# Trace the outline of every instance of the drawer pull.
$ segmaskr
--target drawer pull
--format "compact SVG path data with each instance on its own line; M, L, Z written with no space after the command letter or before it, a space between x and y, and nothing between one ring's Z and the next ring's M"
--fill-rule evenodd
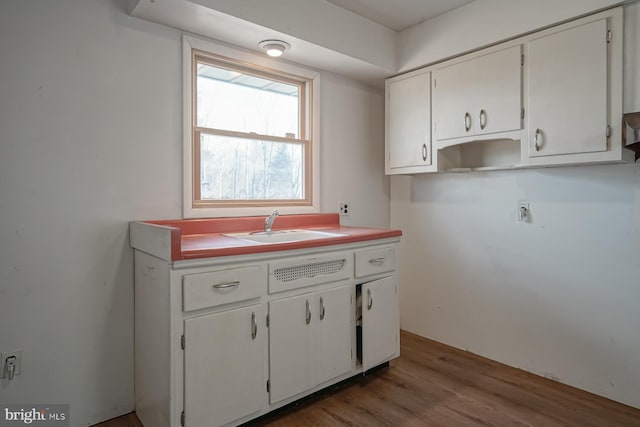
M257 326L256 317L254 312L252 312L251 321L251 336L254 341L257 335Z
M237 281L228 282L224 282L216 284L213 285L213 288L216 289L225 289L239 286L240 282L239 280L235 280Z
M369 263L373 265L380 265L384 263L385 259L384 257L380 257L378 258L373 258L369 260Z

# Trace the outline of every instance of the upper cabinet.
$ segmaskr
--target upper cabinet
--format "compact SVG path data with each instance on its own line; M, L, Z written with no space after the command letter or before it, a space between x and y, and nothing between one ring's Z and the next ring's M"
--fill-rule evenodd
M386 172L389 174L411 170L415 172L427 171L432 164L431 127L431 72L421 70L392 79L386 81L386 102L385 106L386 122L386 149L387 153Z
M434 131L435 139L439 141L458 138L490 134L521 129L522 94L522 49L519 45L502 50L490 53L437 69L433 73L433 93Z
M620 29L622 10L615 10L597 19L587 20L579 23L545 31L527 43L528 101L527 105L528 119L526 143L527 163L533 165L547 165L616 160L621 160L621 141L619 124L621 116L621 69L622 33Z
M622 100L623 8L619 7L534 33L387 80L387 173L405 173L502 169L594 163L633 161L633 152L623 148L621 137ZM420 163L420 147L431 136L433 143L424 162ZM431 92L423 88L430 74ZM424 134L431 121L428 112L432 118L431 135ZM414 167L427 161L429 166Z
M588 152L605 151L607 146L606 128L608 124L607 108L607 24L605 19L535 39L529 43L528 67L529 75L529 127L533 134L529 139L529 155L533 157Z

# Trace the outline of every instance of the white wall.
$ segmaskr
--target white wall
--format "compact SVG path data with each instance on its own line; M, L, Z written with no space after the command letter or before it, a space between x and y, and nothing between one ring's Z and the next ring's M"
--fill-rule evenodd
M12 382L0 381L0 403L70 403L72 426L88 425L133 410L133 287L132 252L128 244L128 220L178 218L181 213L181 34L175 30L127 16L127 0L68 0L56 2L12 0L0 2L0 237L0 351L23 349L23 373ZM355 203L349 223L389 226L389 180L383 177L382 92L325 72L322 76L322 201L324 210L335 212L338 199Z
M384 175L384 98L382 89L374 89L354 82L346 78L330 73L321 73L321 98L322 158L323 172L321 194L321 204L324 211L337 211L339 201L350 202L350 215L341 218L341 223L347 225L381 227L388 227L390 219L389 203L390 193L389 178Z
M640 408L640 344L638 303L640 297L640 168L638 164L590 166L500 172L392 177L391 226L403 229L400 270L401 328ZM640 59L638 55L640 20L639 5L627 7L625 110L640 110L636 79L640 74ZM523 199L530 203L532 222L528 224L516 222L516 202Z
M23 349L22 374L12 382L0 381L0 401L16 403L70 403L72 426L85 425L133 410L133 285L132 254L128 244L128 220L149 217L176 217L181 213L180 78L180 37L176 32L129 18L123 13L125 1L27 1L13 0L0 3L0 268L0 350Z

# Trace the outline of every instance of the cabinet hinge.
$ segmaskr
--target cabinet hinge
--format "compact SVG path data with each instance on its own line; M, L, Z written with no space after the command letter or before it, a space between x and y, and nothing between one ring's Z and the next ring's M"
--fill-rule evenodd
M185 427L185 412L183 411L182 410L180 420L181 426Z
M267 392L270 392L270 380L267 380L266 386Z
M613 31L609 30L607 32L607 43L610 43L612 40L612 32Z
M266 326L268 329L269 325L269 314L267 314L266 317Z
M182 351L183 350L185 349L185 337L186 336L182 335L180 341Z
M608 125L606 128L606 137L609 138L611 137L611 126Z
M523 53L521 56L521 66L524 66L525 59L525 55Z
M525 117L525 110L523 107L521 110L521 119L524 119Z

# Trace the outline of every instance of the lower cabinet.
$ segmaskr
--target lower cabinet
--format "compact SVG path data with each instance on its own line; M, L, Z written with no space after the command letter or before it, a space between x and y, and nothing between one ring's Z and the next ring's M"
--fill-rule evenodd
M352 306L354 288L350 285L338 288L270 301L269 308L270 401L273 404L301 393L315 386L345 373L352 369L353 348L352 343L352 329L354 314Z
M321 384L345 373L353 369L353 362L354 352L353 345L354 315L355 311L353 305L355 291L353 286L348 286L319 293L317 309L319 312L317 316L315 357L316 361L314 371L316 375L315 382Z
M394 276L362 284L362 349L363 355L362 364L365 371L399 355L399 315L397 289Z
M264 326L265 304L256 304L244 308L187 319L184 323L185 348L184 355L184 406L189 426L223 425L260 411L265 405L267 394L265 372L265 352L268 332Z
M382 243L336 246L330 249L293 253L288 256L260 255L234 258L233 264L214 259L184 264L159 259L136 250L135 259L135 384L136 412L145 427L174 427L233 426L242 424L337 382L360 374L399 355L398 302L395 283L395 240Z

